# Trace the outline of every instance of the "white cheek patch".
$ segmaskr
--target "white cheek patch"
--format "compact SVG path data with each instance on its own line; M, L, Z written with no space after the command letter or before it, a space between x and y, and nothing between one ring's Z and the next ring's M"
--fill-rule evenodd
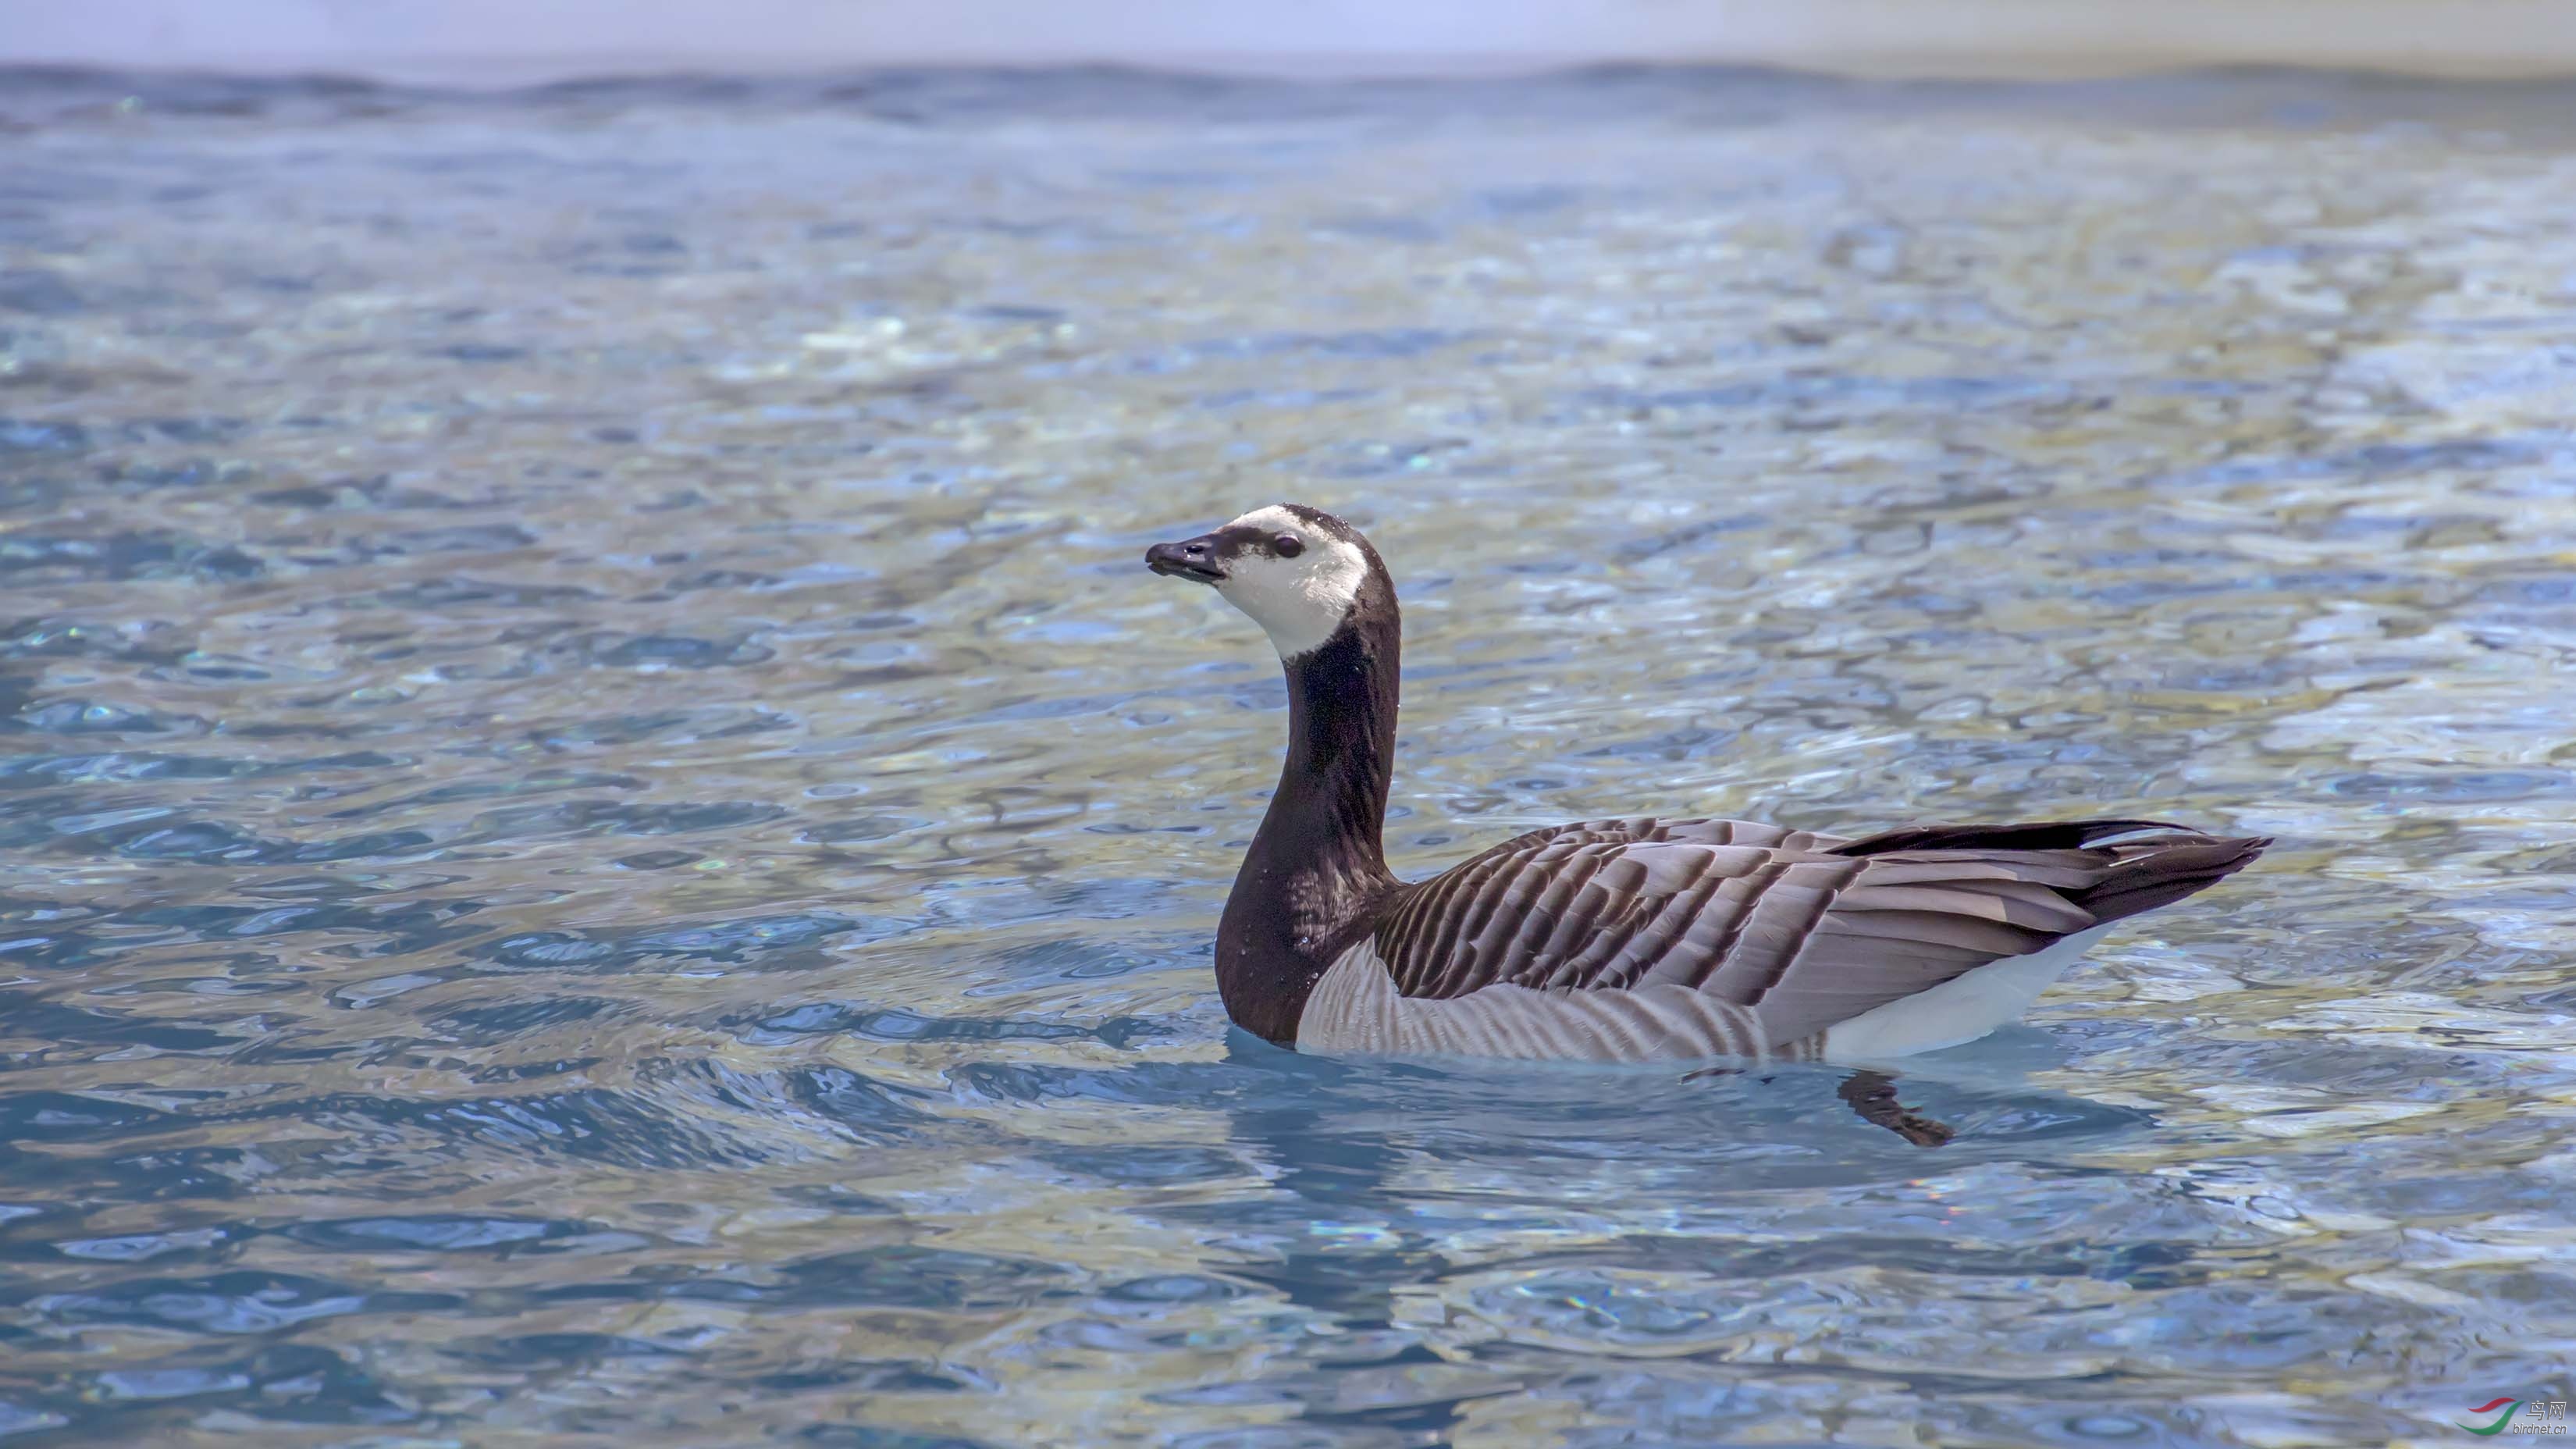
M1318 648L1332 636L1355 603L1367 570L1367 559L1356 546L1307 525L1283 507L1274 506L1246 514L1226 526L1258 529L1266 534L1292 533L1307 545L1294 559L1249 552L1227 561L1228 578L1216 586L1221 595L1263 627L1283 659L1292 659Z

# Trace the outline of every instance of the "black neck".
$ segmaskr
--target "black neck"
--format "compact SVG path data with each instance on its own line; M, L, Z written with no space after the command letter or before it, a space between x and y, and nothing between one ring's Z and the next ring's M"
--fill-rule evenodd
M1340 952L1374 927L1374 908L1397 883L1384 863L1381 831L1390 781L1400 683L1400 624L1391 590L1374 578L1343 627L1319 648L1286 663L1290 743L1280 782L1241 868L1220 925L1216 966L1221 994L1234 1021L1275 1042L1293 1042L1298 1015L1315 981Z

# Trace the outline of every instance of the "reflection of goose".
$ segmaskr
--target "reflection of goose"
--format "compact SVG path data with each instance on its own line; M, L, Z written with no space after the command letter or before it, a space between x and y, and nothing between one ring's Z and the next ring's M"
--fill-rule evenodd
M1640 818L1598 820L1531 831L1424 882L1398 882L1380 849L1399 692L1400 617L1390 577L1372 546L1344 521L1311 508L1280 504L1146 554L1154 571L1207 583L1265 628L1286 664L1291 733L1284 773L1221 917L1215 970L1233 1020L1269 1040L1307 1050L1617 1059L1734 1057L1872 1060L1961 1044L2014 1019L2113 922L2192 894L2250 863L2269 841L2215 838L2144 820L2091 820L1997 826L1922 825L1848 839L1740 821Z

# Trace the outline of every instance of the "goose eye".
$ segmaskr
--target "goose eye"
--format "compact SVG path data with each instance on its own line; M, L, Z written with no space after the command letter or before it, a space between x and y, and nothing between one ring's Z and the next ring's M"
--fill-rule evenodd
M1303 541L1293 534L1282 533L1274 538L1273 543L1274 552L1281 558L1295 558L1304 551Z

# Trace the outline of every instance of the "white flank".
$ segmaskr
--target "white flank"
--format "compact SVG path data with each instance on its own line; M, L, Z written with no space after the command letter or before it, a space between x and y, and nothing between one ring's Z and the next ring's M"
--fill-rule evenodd
M1508 984L1490 985L1454 999L1403 998L1369 938L1344 953L1320 978L1302 1010L1295 1045L1300 1052L1334 1054L1437 1055L1616 1062L1762 1056L1758 1027L1750 1012L1690 988L1667 983L1617 990L1541 991Z
M1334 634L1355 602L1367 571L1367 559L1358 547L1303 522L1282 505L1247 513L1226 526L1260 529L1265 535L1294 535L1304 546L1295 559L1248 553L1228 561L1228 577L1216 586L1218 593L1264 628L1282 659L1292 659L1316 649Z
M1970 1042L2018 1019L2048 986L2071 968L2110 926L2106 924L2078 932L2036 953L2003 958L1934 987L1878 1007L1826 1030L1822 1056L1832 1062L1865 1062L1937 1050Z
M1317 982L1302 1011L1295 1048L1306 1053L1423 1054L1609 1061L1734 1057L1760 1059L1768 1055L1756 1014L1685 987L1660 983L1622 989L1545 991L1495 984L1451 1000L1402 997L1369 939L1344 953ZM2102 925L2078 933L2038 952L1995 962L1825 1030L1821 1057L1836 1063L1874 1062L1965 1044L2017 1019L2049 985L2066 972L2110 926Z

